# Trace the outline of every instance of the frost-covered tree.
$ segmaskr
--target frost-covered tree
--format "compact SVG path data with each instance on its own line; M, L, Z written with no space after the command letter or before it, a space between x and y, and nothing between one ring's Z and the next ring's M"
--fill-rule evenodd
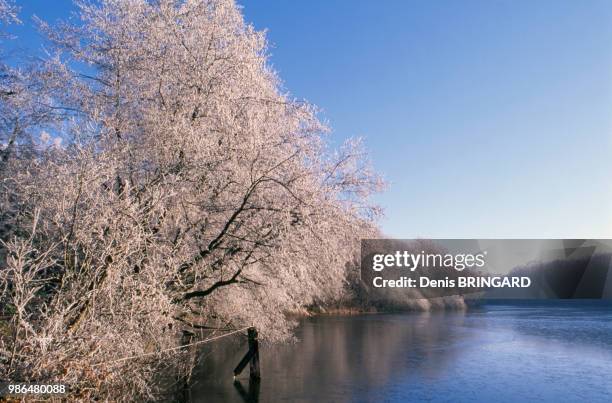
M351 140L335 153L326 148L325 131L312 105L289 97L268 63L265 36L246 23L233 0L106 0L93 3L79 3L79 21L58 26L40 25L59 53L48 65L54 89L49 106L73 114L62 122L63 147L41 147L37 158L16 161L4 184L17 199L28 199L27 208L19 213L16 235L5 241L4 265L0 278L4 306L10 307L12 339L5 338L0 345L0 375L63 381L114 399L129 390L136 396L154 396L152 374L168 370L190 370L179 357L158 356L100 365L121 357L177 346L183 339L200 331L256 325L265 339L278 340L288 337L293 324L285 314L340 297L346 284L346 266L355 260L359 238L375 234L374 222L379 210L367 201L371 192L379 189L382 181L370 171L359 141Z
M0 62L0 175L5 170L10 158L21 155L32 158L32 140L38 138L41 131L67 117L67 111L57 107L52 99L52 95L60 81L61 70L56 69L57 65L53 59L45 61L39 60L35 62L29 60L19 63L24 56L14 51L10 52L14 63L7 63L8 56L5 47L14 38L3 29L6 25L22 23L17 16L18 9L13 3L6 0L0 0Z

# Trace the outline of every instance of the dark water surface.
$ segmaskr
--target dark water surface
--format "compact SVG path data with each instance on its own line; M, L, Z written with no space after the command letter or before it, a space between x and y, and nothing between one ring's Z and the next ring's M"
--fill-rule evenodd
M237 384L232 383L232 370L246 350L246 340L223 341L207 358L195 375L196 383L191 392L191 401L214 402L394 402L612 402L612 305L608 302L570 301L489 303L465 312L449 312L369 315L346 317L319 317L305 320L298 331L299 342L289 345L260 346L262 379L259 385L249 384L248 367Z

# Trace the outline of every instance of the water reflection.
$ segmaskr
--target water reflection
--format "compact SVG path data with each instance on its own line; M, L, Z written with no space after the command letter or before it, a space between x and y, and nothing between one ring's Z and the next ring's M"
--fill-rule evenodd
M262 374L261 384L254 385L249 381L247 371L233 386L231 380L231 369L240 359L246 349L245 341L225 343L212 352L208 353L195 378L199 380L192 390L192 399L210 402L229 402L258 401L256 395L260 394L260 401L282 400L301 401L353 401L355 395L366 394L394 379L409 376L411 372L418 372L434 376L440 371L444 371L445 363L452 360L460 345L469 341L472 334L463 327L464 315L460 313L425 313L408 315L376 315L345 317L323 317L306 320L298 331L300 341L294 344L261 346ZM250 385L246 390L242 383Z
M236 390L242 399L246 403L259 403L260 385L260 379L250 377L248 381L248 391L244 388L240 379L235 379L233 383Z
M213 351L206 352L206 360L193 376L197 381L191 391L191 401L216 402L337 402L420 401L451 402L576 401L609 402L612 385L606 377L612 370L612 306L588 307L577 304L538 306L520 305L514 306L491 305L463 312L313 318L304 321L299 331L300 342L289 345L260 345L262 382L249 381L248 370L234 383L231 371L247 350L246 339L223 342Z

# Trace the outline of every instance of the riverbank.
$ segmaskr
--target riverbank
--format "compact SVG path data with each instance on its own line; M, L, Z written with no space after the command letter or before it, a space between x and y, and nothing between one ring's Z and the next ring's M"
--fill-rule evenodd
M449 297L429 298L412 298L399 301L390 300L386 301L358 301L354 300L329 304L315 305L304 308L302 311L293 311L288 314L293 318L309 317L321 315L334 316L347 316L367 314L382 313L421 312L447 310L464 310L468 309L468 305L462 296L447 296Z

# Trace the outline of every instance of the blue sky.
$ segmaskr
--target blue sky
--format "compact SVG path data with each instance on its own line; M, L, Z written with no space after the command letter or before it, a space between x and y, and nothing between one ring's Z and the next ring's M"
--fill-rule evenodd
M385 234L395 237L497 237L612 238L612 1L574 1L552 0L524 1L386 0L382 1L338 0L283 1L279 0L242 0L245 17L259 29L267 29L271 45L271 61L292 94L316 104L333 129L332 140L336 144L348 136L364 136L375 167L390 182L388 192L376 198L387 210L382 224ZM23 20L27 23L32 12L50 21L69 14L70 1L21 1ZM39 47L39 38L27 25L16 30L24 47Z

